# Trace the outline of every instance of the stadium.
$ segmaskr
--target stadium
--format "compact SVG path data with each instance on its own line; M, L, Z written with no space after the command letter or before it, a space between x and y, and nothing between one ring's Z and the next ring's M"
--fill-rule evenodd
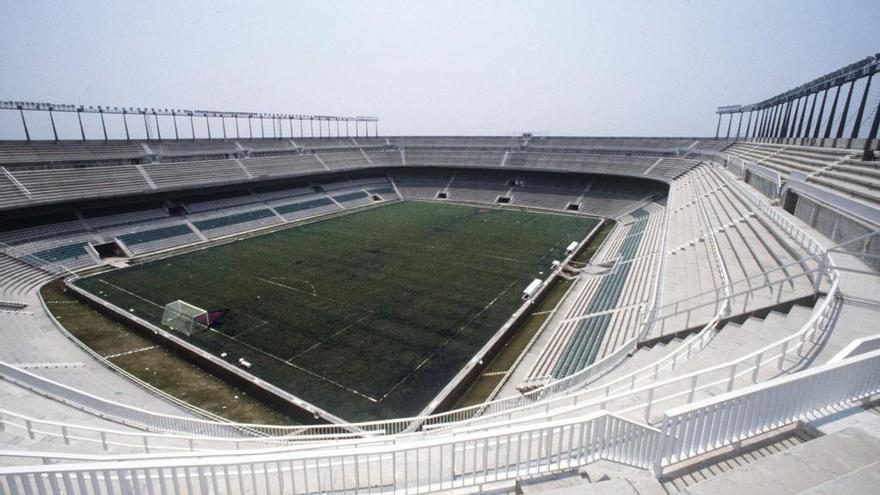
M872 54L825 74L801 74L803 84L753 103L719 106L714 128L704 137L596 137L524 133L505 135L383 135L379 117L0 101L0 115L14 126L17 138L0 141L0 494L601 493L818 493L870 490L877 485L880 452L880 262L880 91L874 77L880 70L880 54Z

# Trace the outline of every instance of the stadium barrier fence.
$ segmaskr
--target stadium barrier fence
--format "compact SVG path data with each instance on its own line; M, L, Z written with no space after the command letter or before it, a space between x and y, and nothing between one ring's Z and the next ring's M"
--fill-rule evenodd
M805 420L823 417L880 392L880 351L873 351L664 412L661 428L653 428L603 411L574 418L438 438L427 437L408 442L371 447L329 450L320 448L290 452L225 455L183 454L164 458L131 460L121 457L100 461L0 468L0 480L8 493L50 493L54 495L77 493L160 493L219 494L252 492L269 494L377 491L399 493L425 493L443 490L473 487L572 469L603 459L662 474L665 468L748 438Z

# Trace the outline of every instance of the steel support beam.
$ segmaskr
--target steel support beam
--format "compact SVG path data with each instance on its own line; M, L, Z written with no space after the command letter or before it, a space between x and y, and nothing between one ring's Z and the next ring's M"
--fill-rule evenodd
M823 95L823 99L820 108L817 118L815 122L815 127L813 139L817 139L819 138L822 121L828 93L830 89L826 89Z
M830 110L825 132L824 137L826 139L830 138L833 126L834 118L837 104L840 92L842 86L838 85L833 102Z
M860 130L861 122L864 115L864 111L867 101L869 91L872 80L873 74L868 76L861 100L859 106L856 117L853 129L851 135L851 139L856 139Z
M845 102L843 107L836 137L838 139L842 138L844 130L846 124L846 120L854 88L855 80L853 80L850 85Z

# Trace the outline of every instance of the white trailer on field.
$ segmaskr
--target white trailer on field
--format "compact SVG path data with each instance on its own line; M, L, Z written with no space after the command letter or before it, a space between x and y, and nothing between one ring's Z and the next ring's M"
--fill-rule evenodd
M570 255L575 252L579 244L578 242L572 241L567 247L565 251L565 255Z

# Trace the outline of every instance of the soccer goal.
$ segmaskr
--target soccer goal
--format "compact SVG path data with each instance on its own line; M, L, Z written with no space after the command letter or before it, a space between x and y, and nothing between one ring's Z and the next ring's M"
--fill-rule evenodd
M207 311L185 302L181 300L177 300L166 304L161 321L163 325L180 332L188 336L198 333L207 329L207 326L198 320L204 320L207 314Z

